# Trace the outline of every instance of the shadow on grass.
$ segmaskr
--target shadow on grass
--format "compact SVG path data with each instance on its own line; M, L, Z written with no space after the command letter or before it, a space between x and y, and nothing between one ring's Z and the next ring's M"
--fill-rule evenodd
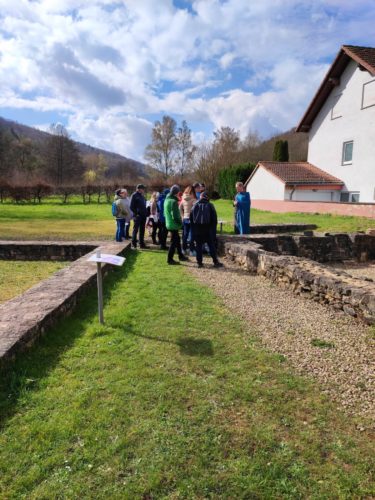
M140 333L134 331L131 325L119 325L115 324L114 326L118 328L123 328L124 334L131 335L149 340L179 346L181 354L192 356L213 356L214 352L213 345L211 340L202 338L184 337L180 338L175 341L164 337L147 335Z
M73 346L75 341L84 333L87 323L93 321L97 315L97 292L95 286L89 290L85 296L79 299L79 304L72 315L61 320L58 324L47 331L42 338L38 339L33 346L18 354L15 360L7 363L0 368L0 430L8 418L16 412L19 399L27 392L37 390L39 383L58 363L61 357ZM133 270L137 257L137 252L126 252L126 265L122 268L116 268L105 277L103 291L104 306L109 301L114 290L117 281L125 279Z

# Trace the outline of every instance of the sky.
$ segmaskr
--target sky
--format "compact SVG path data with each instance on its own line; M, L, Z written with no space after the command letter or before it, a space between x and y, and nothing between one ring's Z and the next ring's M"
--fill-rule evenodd
M192 130L195 143L212 139L214 130L226 125L238 130L243 138L249 133L257 132L263 139L296 126L342 44L375 46L375 0L85 0L0 0L0 116L45 130L53 123L63 123L73 139L142 161L145 147L150 143L153 124L165 114L174 117L178 124L185 119Z

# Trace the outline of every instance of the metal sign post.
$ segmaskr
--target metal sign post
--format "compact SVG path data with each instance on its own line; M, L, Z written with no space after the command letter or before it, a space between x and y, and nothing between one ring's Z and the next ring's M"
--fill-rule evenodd
M126 258L110 254L101 254L99 249L94 256L89 257L88 261L97 263L97 278L98 300L98 304L99 322L104 325L103 304L103 289L102 268L101 264L105 263L113 265L122 266Z
M103 308L103 292L102 279L102 275L101 262L97 262L97 280L98 300L98 306L99 322L104 325Z

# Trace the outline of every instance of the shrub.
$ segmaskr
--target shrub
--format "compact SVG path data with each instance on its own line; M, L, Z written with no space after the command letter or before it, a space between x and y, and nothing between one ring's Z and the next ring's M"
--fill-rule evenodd
M231 166L220 171L218 177L218 191L221 197L227 199L232 199L235 195L236 191L235 186L236 182L241 182L245 183L248 178L256 167L255 163L248 163L239 165Z

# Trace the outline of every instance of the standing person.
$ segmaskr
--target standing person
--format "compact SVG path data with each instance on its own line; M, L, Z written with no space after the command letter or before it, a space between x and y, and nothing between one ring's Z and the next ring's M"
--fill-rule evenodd
M159 195L159 193L157 192L153 192L151 196L149 201L147 203L147 211L149 211L148 218L148 223L146 224L150 225L151 229L151 234L152 242L156 245L160 244L156 240L156 235L158 227L158 210L157 203Z
M194 191L195 189L196 199L199 200L201 192L201 184L197 182L196 181L193 185Z
M251 201L249 192L246 191L243 182L237 182L236 185L237 194L236 194L234 202L235 210L235 234L250 234L250 213Z
M217 222L217 217L216 210L213 204L210 203L208 195L206 191L201 193L200 198L192 209L190 217L193 228L194 236L196 244L196 253L197 263L199 268L203 268L203 245L207 243L215 267L221 267L224 265L218 261L215 243L215 238Z
M129 213L125 220L125 238L126 240L130 239L130 233L129 235L130 227L130 223L133 217L133 214L130 208L130 199L128 196L128 192L126 188L121 189L125 194L124 199L123 197L124 203L125 204L127 208Z
M167 263L171 265L179 263L173 259L175 250L177 250L180 262L188 260L182 253L179 231L182 227L182 221L178 205L177 195L180 190L179 185L174 185L171 189L170 193L168 194L164 203L164 213L167 229L171 234L171 240L168 255Z
M118 189L115 193L114 201L112 207L112 213L116 218L117 228L115 238L117 242L122 242L122 239L125 238L125 227L126 219L129 215L130 211L129 210L128 205L125 200L127 194L126 190L122 189Z
M166 227L164 212L164 206L165 200L167 196L171 191L167 188L159 195L158 199L157 204L159 215L159 235L158 233L159 238L160 248L163 250L168 250L166 243L167 239L168 231Z
M183 224L183 229L182 248L185 253L188 247L188 242L191 255L194 251L194 240L192 236L191 230L190 215L192 209L197 200L195 190L193 185L188 185L185 189L183 194L181 203L179 207L182 220Z
M147 248L144 241L145 226L147 217L146 200L144 196L145 188L144 184L138 184L136 190L131 197L130 208L134 215L134 225L132 235L132 244L133 248L137 248L137 242L138 230L139 232L139 236L140 248Z

